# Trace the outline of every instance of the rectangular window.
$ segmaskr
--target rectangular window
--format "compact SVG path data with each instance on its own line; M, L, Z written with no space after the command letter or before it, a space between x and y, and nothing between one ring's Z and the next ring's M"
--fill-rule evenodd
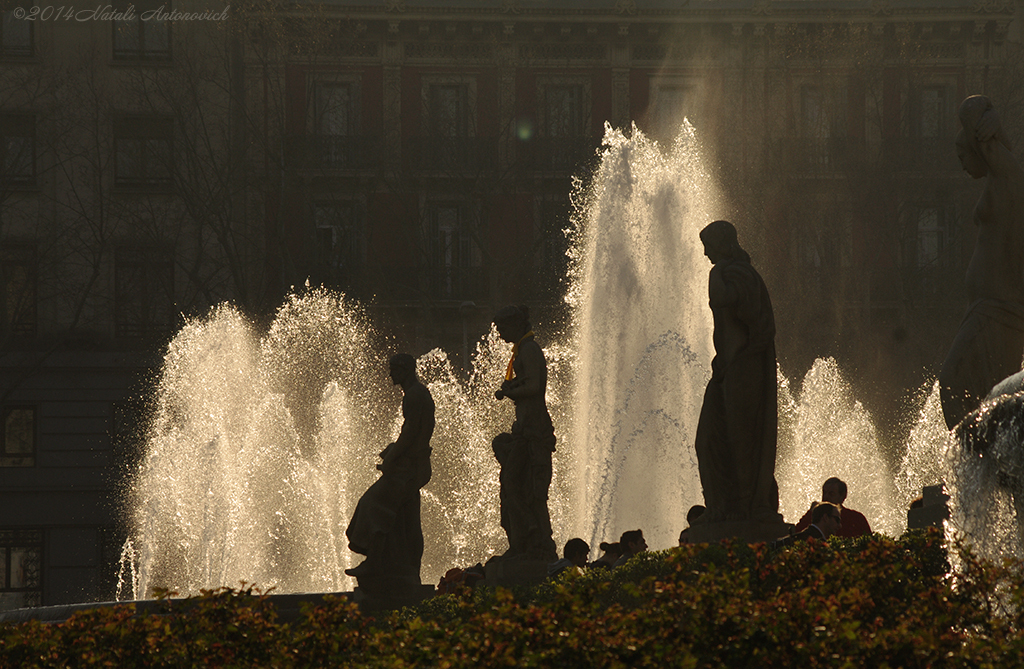
M917 267L922 268L938 266L944 256L945 240L945 227L943 223L942 210L938 207L926 207L918 210L917 221L917 238L916 261Z
M920 97L919 136L926 139L935 139L947 137L949 133L951 115L947 109L946 91L945 87L927 87L921 90Z
M3 283L2 304L3 330L8 335L35 335L37 325L37 263L35 246L27 244L6 244L0 245L0 273Z
M486 291L480 267L482 259L470 232L466 205L461 203L435 203L428 208L428 244L432 295L438 299L472 299L481 290Z
M35 117L30 114L0 114L0 190L12 186L32 186L35 182Z
M146 247L121 247L116 250L115 261L115 336L125 338L147 338L165 336L176 324L176 317L173 287L174 266L172 253L169 249Z
M827 139L830 135L830 124L827 118L822 90L816 86L802 86L800 90L801 96L800 104L801 116L801 136L806 138Z
M172 184L173 130L173 121L169 119L142 117L126 117L118 120L115 124L114 132L115 150L115 185L124 188L167 188Z
M350 202L320 203L314 206L315 246L315 261L319 282L332 287L348 291L353 289L358 278L362 264L361 225L360 209L357 202Z
M583 104L583 86L579 84L548 84L543 87L544 121L543 134L548 137L559 138L581 137L585 135Z
M34 22L23 17L17 18L13 7L9 9L4 9L0 15L0 57L7 58L24 58L33 56L33 30ZM31 9L31 3L22 3L20 9L25 10Z
M31 406L23 406L5 405L0 413L3 418L3 430L0 434L0 466L7 467L33 467L35 463L36 435L35 408Z
M353 88L352 84L341 82L315 82L313 95L314 109L314 124L315 134L323 136L348 136L353 134L355 116Z
M42 585L41 572L43 548L43 539L42 532L38 530L10 529L0 529L0 610L11 610L21 608L36 607L42 604Z
M126 13L131 10L131 18L127 20L114 20L110 22L113 30L113 58L117 60L140 61L165 61L171 58L170 35L170 22L165 18L172 10L172 3L161 0L139 0L134 3L119 2L114 4L114 11Z
M428 132L431 136L449 138L463 138L469 136L469 84L455 83L445 84L431 84L428 89Z

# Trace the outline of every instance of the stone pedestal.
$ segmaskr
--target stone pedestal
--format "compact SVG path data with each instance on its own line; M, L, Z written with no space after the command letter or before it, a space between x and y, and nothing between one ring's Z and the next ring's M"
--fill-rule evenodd
M370 611L393 610L413 605L433 596L435 592L434 585L420 585L386 588L372 587L368 588L361 586L356 587L352 597L354 602L364 611Z
M505 560L495 560L487 564L485 571L485 578L481 584L492 587L504 587L509 588L514 586L529 585L536 585L544 581L547 577L548 562L537 560L524 560L509 559Z
M691 543L711 543L726 539L735 539L751 543L769 542L789 534L790 525L782 521L780 516L779 521L722 521L707 523L699 523L689 527L689 539Z

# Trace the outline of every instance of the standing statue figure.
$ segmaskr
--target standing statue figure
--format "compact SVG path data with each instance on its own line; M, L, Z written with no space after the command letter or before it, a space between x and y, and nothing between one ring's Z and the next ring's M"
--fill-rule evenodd
M377 467L382 476L361 496L346 532L351 550L367 557L359 566L345 570L347 574L357 578L361 587L370 591L399 593L420 586L420 568L424 544L420 516L420 490L431 478L430 441L435 425L435 405L429 390L417 379L415 358L407 354L398 354L389 359L390 376L394 384L402 387L404 394L402 405L403 422L399 437L379 454L383 461Z
M706 510L694 523L702 524L729 521L781 522L778 512L778 489L774 474L777 442L777 366L774 342L775 326L772 307L764 281L751 264L749 255L739 246L735 227L727 221L714 221L700 232L706 255L713 264L709 278L709 300L714 320L713 340L716 354L712 362L712 377L706 389L696 434L695 445Z
M1020 370L1024 351L1024 172L1014 157L991 102L986 96L970 96L961 104L958 115L962 127L956 139L957 152L964 170L975 179L987 178L984 191L974 210L974 222L978 229L975 249L966 274L969 307L939 375L941 403L947 426L951 429L975 408L998 382Z
M501 339L513 344L512 356L501 388L495 392L496 399L510 398L515 404L515 420L509 433L498 434L493 440L492 447L500 466L500 499L501 525L506 532L509 544L505 557L552 562L558 559L547 504L552 472L552 457L556 441L552 423L546 404L547 367L543 351L534 338L529 322L527 308L511 306L501 309L493 320Z

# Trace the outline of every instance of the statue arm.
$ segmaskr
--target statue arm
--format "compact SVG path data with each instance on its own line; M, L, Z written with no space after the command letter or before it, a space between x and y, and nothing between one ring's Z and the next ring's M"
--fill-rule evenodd
M977 123L975 129L975 135L980 151L993 175L999 177L1008 176L1012 171L1021 171L1012 153L1011 143L1001 128L1001 123L995 108L987 109Z
M734 280L727 280L728 269L728 265L717 265L711 269L709 276L709 304L713 308L732 305L737 303L741 298L740 292Z

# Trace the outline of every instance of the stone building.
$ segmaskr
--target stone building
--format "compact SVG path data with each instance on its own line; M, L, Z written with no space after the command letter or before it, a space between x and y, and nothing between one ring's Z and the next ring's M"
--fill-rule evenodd
M0 608L110 597L126 524L122 503L126 475L136 458L146 389L163 347L182 319L232 299L261 323L291 287L325 284L362 299L379 323L417 351L439 346L463 354L502 304L526 301L552 327L567 320L563 300L572 177L587 179L608 122L670 141L686 116L705 144L734 220L757 257L789 335L779 338L779 356L803 370L815 356L834 355L879 381L878 404L883 407L940 362L963 309L962 278L972 247L970 215L978 191L957 164L953 143L956 106L969 93L992 95L1014 140L1024 131L1024 89L1019 2L948 0L488 0L403 0L225 4L200 0L145 2L56 18L56 6L4 4L0 49L0 263L3 278L0 383L4 428L0 442Z

